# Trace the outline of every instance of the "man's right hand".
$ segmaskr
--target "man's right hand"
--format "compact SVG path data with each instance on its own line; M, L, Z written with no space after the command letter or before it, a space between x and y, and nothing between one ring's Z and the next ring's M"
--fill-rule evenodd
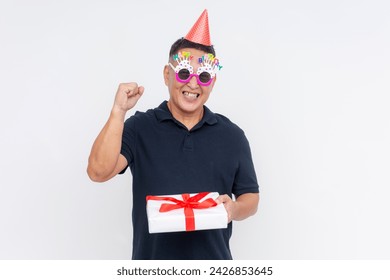
M121 83L118 88L115 98L114 105L114 109L116 109L120 110L125 113L134 107L142 95L144 91L144 87L140 86L139 87L137 83L134 82L130 82L132 83Z
M128 164L126 158L120 154L122 137L124 124L124 119L127 111L134 107L144 91L144 87L136 85L138 84L133 82L131 83L121 83L118 88L115 98L114 105L109 118L105 125L97 137L93 145L89 158L87 170L89 177L94 181L99 182L103 182L113 177L125 168Z

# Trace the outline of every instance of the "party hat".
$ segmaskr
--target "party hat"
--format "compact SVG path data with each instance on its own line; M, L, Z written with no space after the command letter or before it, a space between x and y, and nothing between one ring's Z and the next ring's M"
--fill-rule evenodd
M209 30L208 15L207 9L205 9L191 29L185 37L185 39L189 40L189 41L207 46L211 46L210 34Z

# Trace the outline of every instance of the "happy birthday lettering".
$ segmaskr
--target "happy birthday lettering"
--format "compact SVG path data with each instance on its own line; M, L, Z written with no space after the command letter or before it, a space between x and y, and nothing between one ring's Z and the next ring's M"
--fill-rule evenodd
M213 66L219 70L224 66L220 65L219 59L214 56L213 54L209 53L205 55L202 55L204 56L198 58L198 63L201 64L205 62L212 64ZM183 60L192 60L193 58L193 56L191 56L190 52L186 51L183 51L173 55L173 59L176 61Z
M198 63L203 63L203 62L208 60L211 64L212 62L216 68L217 66L219 71L223 66L219 64L219 59L214 56L214 55L210 53L205 56L204 54L202 57L198 58Z
M180 52L177 54L173 55L173 59L177 61L178 60L180 59L191 60L193 59L193 56L190 55L190 52L182 51L184 52Z

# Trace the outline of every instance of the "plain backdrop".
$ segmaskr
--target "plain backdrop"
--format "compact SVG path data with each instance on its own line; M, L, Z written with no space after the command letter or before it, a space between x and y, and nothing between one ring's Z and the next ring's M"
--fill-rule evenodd
M390 202L390 97L390 4L387 0L269 1L103 1L93 0L44 1L0 0L0 259L127 259L131 257L132 228L131 221L131 172L101 184L91 182L86 173L87 160L93 141L108 118L119 82L135 81L145 87L145 92L135 109L143 111L157 106L169 96L162 77L163 66L167 63L170 45L178 38L185 35L204 9L208 8L211 36L223 68L207 105L214 111L225 115L242 128L250 142L261 191L260 207L256 215L242 222L235 222L231 245L234 259L390 259Z

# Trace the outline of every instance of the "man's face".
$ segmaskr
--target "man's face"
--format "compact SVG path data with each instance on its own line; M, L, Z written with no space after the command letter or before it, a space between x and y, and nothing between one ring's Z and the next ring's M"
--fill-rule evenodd
M169 91L170 97L169 103L172 109L186 115L199 113L203 110L203 106L207 101L215 83L216 78L215 76L209 86L199 85L196 76L191 77L189 81L184 83L177 81L175 72L168 64L164 69L164 79ZM203 56L208 54L200 50L189 48L179 50L181 53L185 52L189 52L192 58L189 62L193 69L193 73L197 73L198 68L202 66L201 65L198 60ZM170 58L170 63L175 67L177 66L178 62Z

